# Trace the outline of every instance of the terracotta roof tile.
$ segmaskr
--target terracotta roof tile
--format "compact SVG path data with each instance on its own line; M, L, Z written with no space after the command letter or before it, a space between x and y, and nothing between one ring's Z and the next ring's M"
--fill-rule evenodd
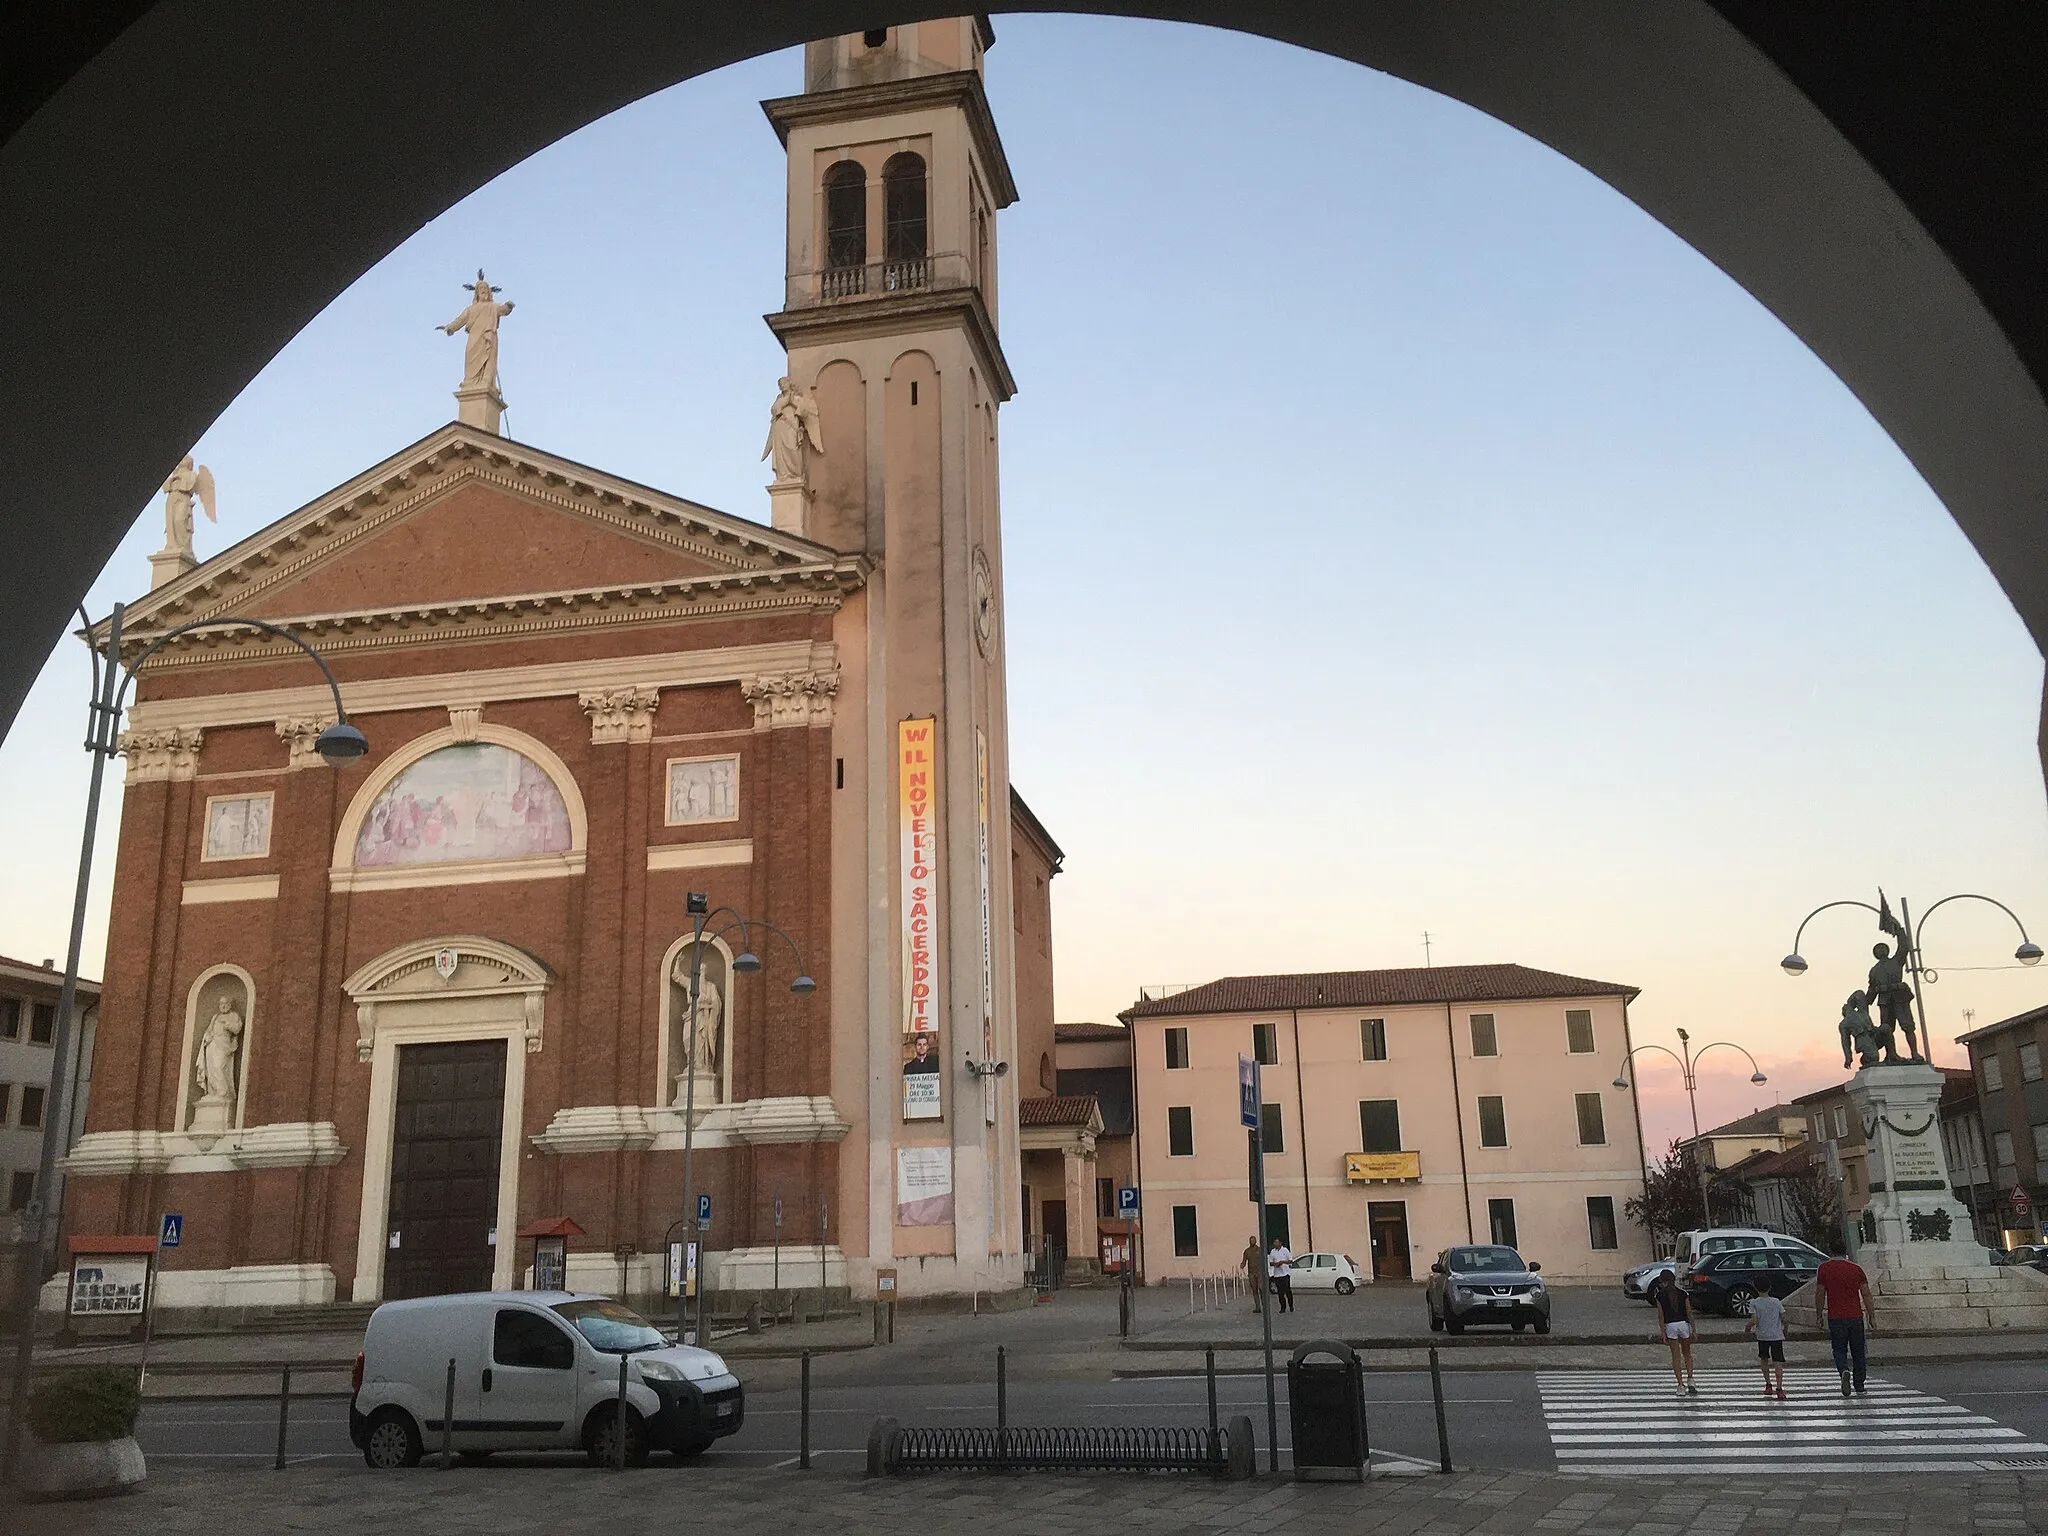
M1055 1024L1055 1040L1065 1042L1111 1042L1128 1041L1130 1037L1129 1029L1123 1025L1084 1022Z
M1019 1123L1023 1126L1087 1126L1098 1112L1094 1095L1040 1097L1019 1100Z
M1632 1000L1641 990L1627 985L1553 973L1509 963L1321 973L1226 977L1161 999L1139 1002L1118 1016L1125 1019L1209 1013L1270 1012L1300 1008L1489 1002L1619 995Z

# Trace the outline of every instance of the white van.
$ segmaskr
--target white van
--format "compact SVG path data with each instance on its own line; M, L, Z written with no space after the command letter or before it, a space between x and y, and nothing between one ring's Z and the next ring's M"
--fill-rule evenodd
M636 1313L603 1295L519 1291L445 1295L385 1303L372 1314L355 1368L350 1414L350 1437L372 1469L411 1467L441 1445L448 1365L454 1363L453 1449L472 1460L500 1450L584 1450L595 1465L610 1465L617 1453L620 1361L627 1360L626 1460L640 1465L654 1448L691 1458L742 1427L744 1390L721 1357L705 1349L673 1345Z
M1682 1232L1678 1238L1674 1259L1676 1269L1681 1276L1701 1259L1714 1254L1735 1249L1763 1247L1794 1251L1817 1262L1828 1257L1811 1245L1797 1238L1764 1229L1721 1228Z

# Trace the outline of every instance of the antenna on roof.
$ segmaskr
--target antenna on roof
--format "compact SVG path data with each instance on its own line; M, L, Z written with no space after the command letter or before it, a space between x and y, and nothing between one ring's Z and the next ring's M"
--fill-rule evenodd
M1431 950L1432 943L1431 934L1425 930L1422 935L1425 952L1425 967L1429 969L1432 965Z

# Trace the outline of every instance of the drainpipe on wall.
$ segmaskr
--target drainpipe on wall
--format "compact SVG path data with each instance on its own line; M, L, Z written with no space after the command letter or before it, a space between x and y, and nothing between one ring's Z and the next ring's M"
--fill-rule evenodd
M1637 1073L1628 1071L1630 1102L1635 1121L1635 1133L1640 1152L1639 1180L1644 1201L1648 1199L1647 1181L1649 1168L1649 1150L1644 1139L1637 1088ZM1629 1000L1625 994L1622 998L1623 1014L1625 1061L1633 1062L1633 1045L1628 1010ZM1649 1231L1654 1256L1656 1245L1655 1232ZM1620 1220L1627 1220L1624 1213ZM1673 1239L1675 1246L1676 1236L1674 1232Z
M1296 1061L1298 1138L1304 1178L1304 1210L1309 1249L1314 1250L1312 1201L1307 1146L1307 1120L1304 1095L1298 1012L1298 1008L1291 1010L1292 1019L1293 1049Z
M1456 1062L1456 1043L1454 1021L1454 1005L1446 1002L1447 1047L1449 1051L1464 1212L1468 1243L1475 1242L1466 1148L1462 1118L1462 1093L1459 1083Z

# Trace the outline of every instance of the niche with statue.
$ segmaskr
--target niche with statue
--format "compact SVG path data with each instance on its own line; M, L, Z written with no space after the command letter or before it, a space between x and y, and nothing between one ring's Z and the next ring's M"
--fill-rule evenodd
M218 1136L238 1127L252 1001L246 979L234 971L218 971L203 978L195 988L190 1015L186 1130L196 1135Z
M730 985L729 965L722 951L708 942L702 945L695 1008L691 1004L692 961L698 947L686 941L676 952L669 968L667 1021L670 1104L679 1109L694 1103L697 1112L724 1101L724 1073L729 1035Z

